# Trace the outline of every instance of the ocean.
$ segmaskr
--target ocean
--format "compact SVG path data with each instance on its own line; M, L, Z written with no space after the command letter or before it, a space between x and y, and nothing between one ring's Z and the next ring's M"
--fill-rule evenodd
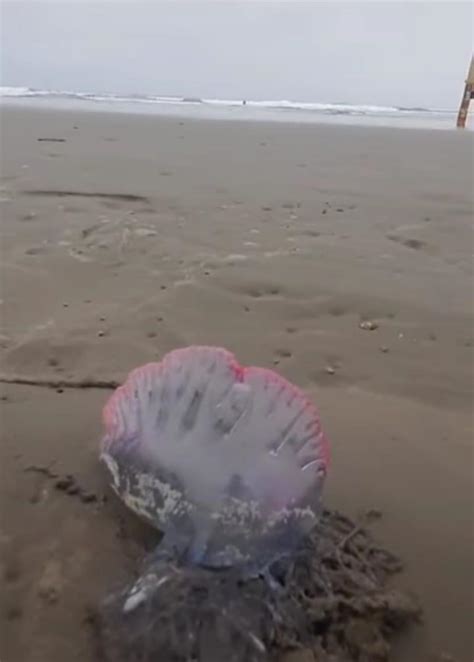
M103 94L56 90L43 90L26 87L0 87L0 104L14 104L69 108L82 108L86 110L100 110L167 115L173 115L206 119L220 119L317 123L326 122L332 123L436 129L455 129L457 110L395 106L359 105L338 102L334 103L306 102L287 100L244 100L153 95L119 95L107 93Z

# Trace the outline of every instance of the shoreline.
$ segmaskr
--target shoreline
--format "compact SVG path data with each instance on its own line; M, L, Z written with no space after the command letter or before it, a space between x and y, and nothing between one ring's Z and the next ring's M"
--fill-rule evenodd
M406 111L400 115L360 114L349 112L307 110L277 107L271 108L248 105L236 105L214 104L203 102L147 102L135 101L80 99L53 97L5 97L0 97L0 107L11 108L53 111L71 111L150 116L165 118L177 118L190 120L219 121L246 123L268 123L314 125L369 127L386 129L391 128L416 130L447 131L459 131L456 127L456 111L430 111L432 115L421 116L414 111ZM465 130L471 131L473 117L467 121Z
M158 359L173 348L193 344L225 345L243 364L269 366L305 390L319 408L334 456L324 502L355 517L375 507L384 514L373 531L377 542L398 554L407 567L394 584L420 597L425 623L397 644L392 660L430 662L445 652L461 662L472 657L472 472L472 152L472 137L455 132L263 122L196 121L181 117L1 106L2 151L1 184L2 241L1 348L3 377L54 385L49 389L25 383L2 384L1 414L3 427L4 475L0 489L5 515L0 541L2 588L6 606L0 626L5 631L0 656L12 662L58 662L90 659L92 644L85 620L88 607L127 579L142 557L150 533L109 494L97 459L105 390L67 388L67 384L116 384L134 367ZM97 503L86 504L54 488L43 475L26 470L33 465L52 468L59 475L73 474L83 490L101 495Z

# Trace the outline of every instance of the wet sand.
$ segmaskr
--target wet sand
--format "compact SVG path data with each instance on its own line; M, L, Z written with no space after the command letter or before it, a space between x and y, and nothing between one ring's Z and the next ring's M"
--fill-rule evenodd
M420 596L426 622L396 645L394 660L436 660L444 652L463 662L472 659L472 268L472 137L466 133L346 127L196 121L87 112L30 110L2 108L1 218L2 222L1 332L2 376L58 383L57 388L3 384L1 402L2 452L0 494L3 515L0 533L2 603L0 657L7 662L55 662L92 660L93 643L87 610L131 573L154 536L110 496L97 460L101 408L110 391L61 387L59 381L120 381L132 367L159 358L169 349L195 343L227 346L244 363L273 367L308 391L317 404L332 444L333 460L326 502L355 516L373 507L384 513L374 532L379 542L404 558L407 567L396 583ZM54 480L72 473L80 490L56 489Z

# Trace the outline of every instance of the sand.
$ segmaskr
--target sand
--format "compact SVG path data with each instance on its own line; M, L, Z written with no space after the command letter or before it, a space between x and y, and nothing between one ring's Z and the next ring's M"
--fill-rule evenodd
M42 382L38 385L3 384L1 402L2 451L0 552L2 561L0 658L5 662L55 662L92 660L93 640L87 618L90 606L127 578L156 538L111 496L97 461L101 409L113 386L138 364L157 359L170 349L194 343L225 345L244 363L273 367L305 389L317 404L332 444L333 458L326 502L354 516L373 507L384 513L374 532L378 541L403 558L407 567L395 584L418 595L424 610L424 623L395 645L393 660L434 660L444 652L461 661L472 659L472 270L472 136L466 133L370 128L197 121L147 116L7 107L2 109L1 219L2 223L1 335L2 377ZM24 471L33 465L62 476L73 473L78 490L57 489L46 471ZM67 383L91 387L95 380L101 388L68 388Z

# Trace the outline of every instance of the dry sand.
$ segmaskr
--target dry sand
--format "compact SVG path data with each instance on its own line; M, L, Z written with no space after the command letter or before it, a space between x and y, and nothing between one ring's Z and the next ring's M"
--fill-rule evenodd
M471 215L472 136L465 133L344 127L196 121L100 113L3 108L2 115L1 219L2 225L2 374L44 380L121 380L130 369L175 347L195 343L223 345L235 352L241 362L271 366L307 390L318 404L333 447L333 462L326 502L353 515L374 507L384 512L375 536L406 561L406 571L396 582L421 597L426 623L396 646L395 660L433 660L443 651L464 662L472 658L472 330ZM97 461L101 409L109 391L6 385L0 402L2 431L0 548L2 561L1 662L69 662L92 660L92 642L87 620L88 608L129 575L151 534L111 497L103 505L99 498L108 491ZM80 494L65 494L45 474L24 470L31 465L48 466L59 475L73 474L82 489L98 495L99 502L83 503ZM377 329L360 329L362 320L373 320Z

